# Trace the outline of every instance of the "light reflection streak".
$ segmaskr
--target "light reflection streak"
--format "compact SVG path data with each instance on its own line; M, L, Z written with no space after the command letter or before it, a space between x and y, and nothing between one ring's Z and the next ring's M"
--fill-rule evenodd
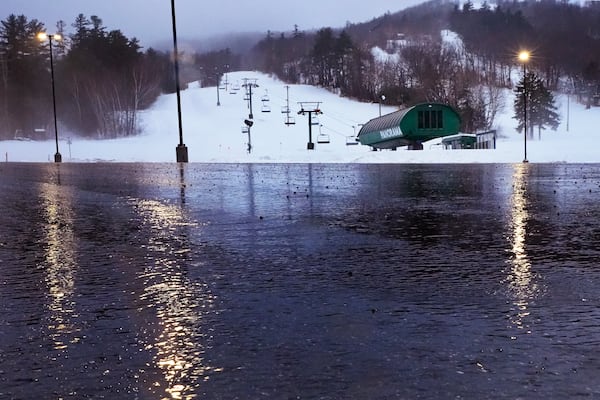
M142 217L144 226L150 232L146 252L146 268L140 277L143 281L144 289L141 299L147 307L155 310L159 326L158 333L146 343L145 350L155 350L155 364L162 372L165 382L152 382L148 390L152 391L165 385L164 391L167 399L191 399L196 397L195 391L201 380L209 379L209 374L221 371L206 364L203 358L206 347L212 333L211 327L206 325L203 319L213 308L214 298L208 285L191 280L187 275L187 268L192 249L187 237L189 229L199 225L187 220L180 207L164 204L158 201L129 199Z
M185 205L186 201L186 192L185 173L185 169L186 163L180 163L179 169L180 183L179 181L180 187L180 199L182 206Z
M65 350L69 343L74 343L78 341L76 337L68 340L64 337L77 331L72 320L77 317L73 296L75 288L75 278L77 266L75 255L75 243L73 225L72 197L68 189L54 184L44 184L41 190L43 213L46 224L44 228L45 240L45 253L44 266L46 271L45 278L50 301L47 306L50 313L50 322L48 328L56 350Z
M529 308L529 304L536 294L537 290L537 286L534 281L531 269L531 263L527 251L526 236L527 238L527 226L529 218L527 191L527 179L529 164L516 164L513 176L513 192L511 198L511 205L510 222L511 234L510 241L512 245L511 251L512 255L510 261L511 267L507 279L508 286L513 298L513 304L516 309L516 314L510 316L511 325L523 330L525 326L524 320L530 315Z

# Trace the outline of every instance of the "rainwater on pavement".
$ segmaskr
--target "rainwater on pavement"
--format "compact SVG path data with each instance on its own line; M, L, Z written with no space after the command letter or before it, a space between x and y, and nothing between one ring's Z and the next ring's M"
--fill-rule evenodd
M0 399L497 399L598 398L600 391L600 165L533 164L493 165L204 164L4 164L0 166Z

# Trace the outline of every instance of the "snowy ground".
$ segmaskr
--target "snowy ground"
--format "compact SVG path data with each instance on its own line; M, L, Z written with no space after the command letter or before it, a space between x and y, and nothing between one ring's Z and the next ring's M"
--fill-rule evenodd
M247 152L248 135L240 131L249 112L242 88L234 95L228 90L220 90L220 106L217 106L217 91L215 87L203 88L193 85L182 93L183 139L189 149L189 162L249 162L348 163L503 163L522 162L524 154L523 136L515 131L516 122L512 117L513 94L507 90L506 107L496 122L499 136L496 150L445 150L434 141L424 144L424 151L371 151L368 146L346 144L353 141L362 124L379 115L379 105L358 102L337 96L323 89L302 85L290 85L289 92L291 115L297 124L286 126L282 107L286 105L286 84L258 72L235 72L227 75L228 83L243 83L243 78L256 78L259 87L255 89L253 99L254 124L251 130L252 153ZM143 134L134 138L114 140L83 140L59 130L59 149L65 162L91 162L102 161L125 162L175 162L175 148L179 142L176 95L164 95L151 108L141 114ZM562 122L557 131L544 131L541 139L527 142L527 155L530 162L546 162L593 163L600 162L600 155L596 149L600 136L600 108L588 109L563 96L558 98ZM5 161L38 162L54 161L55 141L44 142L22 141L0 141L0 153ZM319 125L313 126L314 151L307 150L308 134L308 116L298 115L298 102L320 102ZM271 112L262 112L262 98L266 94ZM329 136L330 144L317 143L319 133ZM394 107L382 106L382 114L394 111Z

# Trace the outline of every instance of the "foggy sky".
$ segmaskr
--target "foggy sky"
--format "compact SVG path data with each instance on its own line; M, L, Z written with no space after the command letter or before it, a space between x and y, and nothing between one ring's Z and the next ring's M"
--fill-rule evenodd
M296 1L272 0L176 0L177 34L183 38L204 38L223 33L257 31L291 31L296 23L301 31L325 27L343 27L348 22L356 23L365 22L388 11L395 12L422 2L425 0L312 0ZM128 38L137 37L143 46L150 46L158 41L172 38L171 11L171 0L0 0L0 18L3 20L11 14L23 14L30 19L37 19L45 24L48 31L52 31L59 19L65 21L69 29L78 14L82 13L87 16L96 15L102 19L104 24L109 30L120 29Z

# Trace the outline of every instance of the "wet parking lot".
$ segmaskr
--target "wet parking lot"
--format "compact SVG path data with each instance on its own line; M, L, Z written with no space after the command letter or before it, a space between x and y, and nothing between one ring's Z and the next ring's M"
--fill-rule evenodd
M0 399L238 399L593 398L600 397L600 204L600 165L529 164L503 165L195 164L4 164L0 166Z

